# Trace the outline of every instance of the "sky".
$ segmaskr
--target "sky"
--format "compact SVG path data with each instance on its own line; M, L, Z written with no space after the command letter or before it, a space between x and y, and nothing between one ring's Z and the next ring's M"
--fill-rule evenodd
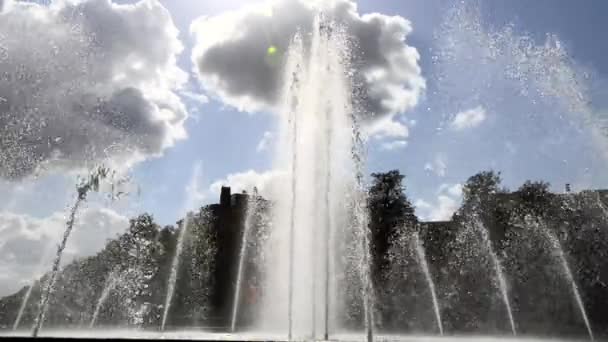
M422 220L447 220L460 203L462 184L474 173L491 169L502 172L503 185L513 190L529 179L549 181L553 190L561 193L568 182L574 191L607 187L608 142L603 131L608 114L606 46L597 35L608 30L603 14L608 8L606 1L518 0L500 2L429 0L361 0L309 1L303 0L253 1L155 0L133 1L88 0L26 1L0 0L0 199L0 290L0 296L16 290L45 269L45 255L61 234L68 209L74 201L75 183L100 161L120 170L126 196L113 200L102 194L93 195L79 220L78 228L68 247L68 259L96 253L107 240L126 230L129 218L144 212L152 213L159 225L173 224L187 211L219 200L219 187L229 185L238 191L269 187L277 173L273 166L277 128L276 95L280 82L280 61L297 26L311 25L311 6L319 6L347 22L347 31L360 41L354 51L360 63L354 72L360 73L367 93L366 108L376 113L366 126L368 173L399 169L405 176L406 193ZM276 57L262 57L270 45L278 47Z

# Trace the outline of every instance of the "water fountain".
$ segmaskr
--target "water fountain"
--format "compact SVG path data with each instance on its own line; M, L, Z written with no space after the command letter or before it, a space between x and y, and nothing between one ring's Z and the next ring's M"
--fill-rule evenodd
M236 280L235 291L233 298L233 302L231 320L231 331L235 333L241 298L241 292L243 284L242 285L245 269L245 262L247 258L247 249L255 215L259 209L258 206L258 194L254 191L253 195L248 199L246 212L246 216L241 242L241 246L238 259L237 278Z
M13 331L17 330L21 321L24 312L26 308L32 293L33 289L39 282L33 282L29 287L23 299L13 326Z
M511 329L513 335L516 336L517 334L515 323L511 307L511 303L509 297L506 279L504 273L503 268L499 259L495 252L490 238L487 229L478 217L474 217L473 223L477 230L481 235L483 242L492 261L496 278L498 282L498 286L506 309Z
M40 301L38 314L34 322L34 326L32 332L32 336L36 337L44 322L46 313L48 309L49 301L54 289L56 279L58 275L63 253L68 241L70 235L74 227L76 216L80 207L86 200L87 196L90 191L98 191L100 184L109 174L109 169L103 167L99 167L90 174L88 178L81 181L77 187L77 195L76 200L70 211L69 216L63 236L57 250L50 275Z
M97 321L101 309L107 300L119 281L119 277L115 270L109 274L107 279L99 299L98 299L93 316L89 324L89 328L93 328Z
M435 315L437 326L439 332L443 337L443 327L440 310L439 303L436 292L435 286L426 258L426 254L418 232L414 232L412 235L412 239L413 249L415 249L419 264L424 274L431 296L432 303Z
M542 230L546 238L549 242L555 253L563 270L564 277L566 278L572 290L572 294L575 300L581 316L583 320L589 336L590 340L594 341L594 336L584 304L577 285L560 242L553 232L552 233L546 225L542 225L538 223L534 224Z
M165 331L176 286L184 245L188 238L189 217L183 220L171 266L160 328L162 333L139 331L135 335L144 338L174 337L221 339L285 339L285 334L288 340L338 337L343 339L373 341L375 337L390 340L403 340L404 336L379 334L375 329L374 313L376 300L370 272L371 253L368 226L369 222L364 174L365 170L365 150L359 127L361 112L352 96L353 84L349 62L349 42L341 27L320 15L315 18L311 31L298 33L293 39L287 53L282 99L283 111L276 163L277 169L285 170L287 175L282 181L279 192L274 194L273 221L275 228L266 248L270 260L265 266L265 301L259 312L259 335L230 335L183 331ZM344 334L339 330L339 316L345 308L340 301L340 274L349 271L345 263L336 262L337 245L345 240L346 233L355 237L354 260L358 260L354 268L360 280L364 333ZM237 273L230 318L230 330L235 333L241 308L241 292L245 283L249 244L257 205L256 193L248 203L239 253ZM470 228L481 234L483 247L488 253L513 336L517 334L506 278L500 259L494 250L488 231L479 218L473 218ZM86 191L79 190L78 198L72 209L41 303L33 334L37 336L44 319L65 246L74 224L76 214L86 197ZM411 246L428 287L438 332L443 337L444 329L440 303L424 246L418 233L412 233ZM545 229L547 237L555 249L591 339L594 337L579 291L558 239ZM113 273L108 276L89 326L94 327L102 307L118 283L118 276ZM17 328L30 293L30 288L15 323Z
M331 259L335 257L333 244L340 232L337 227L346 227L359 236L360 272L365 291L361 298L366 300L368 335L372 332L371 288L368 266L369 255L366 231L366 212L362 171L361 150L357 149L358 129L353 114L356 110L351 99L351 82L348 78L348 42L338 25L317 16L310 35L297 34L288 51L285 72L285 88L283 92L283 112L277 164L277 168L289 171L282 189L287 190L277 194L275 209L273 213L275 225L274 243L269 251L273 258L268 267L267 287L273 298L263 308L261 313L267 320L284 327L288 338L317 337L311 335L317 326L323 326L322 336L329 336L333 318L330 314L338 315L338 304L328 299L335 298L335 284L330 276L340 271L332 267ZM354 212L350 212L345 202L348 194L353 194ZM285 306L277 305L277 297L281 299Z
M67 226L60 244L58 247L56 255L50 275L40 301L38 314L35 321L32 333L32 337L36 337L44 321L46 313L48 309L49 300L52 293L55 281L58 274L63 252L67 244L68 239L74 225L76 214L86 197L86 192L81 192L79 191L77 199L70 212L69 218L67 222Z
M170 274L168 281L165 303L164 305L162 319L161 327L161 331L164 331L172 301L175 289L180 262L184 244L186 238L188 233L189 221L189 214L187 214L181 226L180 233L177 242L175 254L172 262Z
M32 283L28 288L25 295L22 300L17 316L13 324L13 331L17 330L19 326L26 308L28 304L33 291L36 286L41 287L43 286L39 280L35 279ZM47 244L47 245L37 268L37 272L40 272L46 260L51 256L50 254L52 251L52 244Z

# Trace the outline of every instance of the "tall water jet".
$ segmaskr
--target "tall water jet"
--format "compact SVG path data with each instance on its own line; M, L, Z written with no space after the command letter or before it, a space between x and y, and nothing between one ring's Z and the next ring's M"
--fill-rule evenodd
M544 233L551 246L556 253L563 270L565 276L570 285L578 308L587 330L590 340L594 340L593 332L584 305L582 298L578 289L578 287L570 268L566 257L560 242L556 236L544 225L540 227Z
M249 198L247 203L246 216L241 242L241 246L239 254L239 262L237 272L237 277L234 296L233 297L233 303L231 319L231 330L233 333L236 329L237 318L240 306L240 298L242 287L242 281L245 270L245 261L247 257L247 245L248 247L251 228L254 223L255 216L258 210L258 194L255 190Z
M605 219L608 219L608 209L604 204L602 200L599 192L596 192L596 202L602 213Z
M118 277L115 271L113 271L109 275L101 294L96 305L94 313L88 328L93 328L96 323L97 319L102 307L108 299L111 292L114 289L118 282Z
M175 289L175 285L177 280L177 275L180 263L180 260L183 249L183 245L186 237L189 224L190 214L186 214L181 227L176 247L175 255L174 255L171 267L170 276L168 280L167 291L164 308L161 325L161 331L165 330L166 321L168 316L172 301Z
M39 280L34 280L28 289L25 295L22 300L17 316L13 325L13 331L17 330L18 328L30 298L34 288L37 285L42 286ZM42 269L43 265L50 256L50 254L52 251L52 244L47 244L46 248L42 255L42 257L39 263L37 272Z
M98 167L86 180L81 182L77 187L77 198L71 210L62 239L58 247L46 288L42 294L39 306L39 311L34 323L32 334L36 338L44 321L47 310L50 297L52 294L61 263L63 253L75 223L76 215L80 207L86 200L88 194L91 190L95 191L99 191L100 182L107 177L109 173L109 169L102 167Z
M55 259L53 263L52 270L45 289L42 295L39 307L39 311L34 323L34 327L32 333L33 338L37 336L44 321L46 313L48 309L48 302L53 291L57 275L60 267L63 251L67 244L68 239L73 228L77 211L85 199L86 195L82 195L79 193L76 201L71 210L61 242L57 250Z
M333 229L331 221L330 211L331 205L331 185L330 181L331 177L331 171L328 167L326 175L325 194L324 203L325 201L325 209L324 213L325 219L325 226L328 228L325 230L324 243L325 274L324 291L324 296L323 300L324 304L324 332L323 336L324 340L329 340L329 316L330 296L329 292L330 284L330 252L332 233ZM326 163L330 163L331 157L329 152L331 148L331 138L332 132L330 122L330 113L326 111L326 122L327 126L326 131L326 143L327 147L326 152Z
M443 335L443 327L439 305L436 293L435 285L432 277L430 271L426 258L426 254L418 233L417 231L412 234L412 240L413 246L416 251L418 262L423 272L430 292L436 320L437 325L440 335Z
M18 312L17 316L13 325L13 331L17 330L28 302L32 292L37 282L38 281L34 281L29 287L23 299Z
M310 32L303 32L296 34L287 51L283 83L282 106L276 168L284 171L284 177L279 179L272 213L275 228L266 248L269 256L265 281L267 294L260 317L272 327L287 327L288 338L315 338L322 325L323 337L328 336L337 303L333 299L332 275L331 260L336 256L331 241L343 241L337 235L340 227L357 234L360 254L366 265L369 260L368 241L362 232L367 230L362 161L353 160L353 130L359 130L353 121L352 82L349 78L349 43L343 28L317 14ZM359 210L355 215L346 203L350 193L356 193ZM366 284L365 297L371 292ZM368 274L361 279L369 279Z
M352 134L353 140L352 155L355 165L355 180L356 178L353 200L353 208L354 220L353 224L361 242L361 255L359 268L363 291L362 295L363 299L366 338L368 342L373 341L374 323L374 294L373 285L371 277L371 250L369 224L369 214L367 208L367 193L364 181L364 175L363 171L364 163L364 145L361 136L355 111L351 115L352 123Z
M289 257L288 302L287 315L288 313L288 340L292 340L293 328L293 297L294 261L294 251L296 203L297 197L296 198L297 181L296 177L297 163L297 152L296 148L298 144L298 126L297 105L298 107L297 99L294 99L290 107L294 109L290 112L290 120L293 126L292 131L292 135L293 139L291 143L292 145L291 177L291 200L289 230ZM297 77L294 76L293 83L294 88L298 86L298 82Z
M515 337L517 334L515 323L512 311L509 297L507 284L502 265L498 257L494 251L490 237L486 228L478 217L474 217L474 223L481 235L484 244L485 244L493 265L498 284L507 313L512 333Z

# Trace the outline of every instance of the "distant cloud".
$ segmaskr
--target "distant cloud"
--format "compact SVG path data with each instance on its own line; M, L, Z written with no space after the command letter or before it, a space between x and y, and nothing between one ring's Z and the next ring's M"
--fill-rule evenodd
M353 53L355 77L361 85L364 100L362 104L369 113L375 113L379 117L392 116L415 106L426 86L418 62L420 57L418 51L407 44L407 39L412 30L411 23L400 16L389 16L377 13L360 14L354 1L347 0L309 1L303 0L282 0L251 5L235 11L198 19L190 26L196 40L192 56L200 80L207 93L240 110L249 112L275 109L279 99L281 79L281 62L269 60L267 53L269 46L276 47L281 60L292 38L297 31L310 32L316 9L321 8L326 14L344 25L347 32L355 41Z
M369 137L374 137L379 139L388 138L399 138L406 139L409 135L409 128L404 124L400 122L395 120L391 117L387 117L382 119L381 119L367 125L364 130L364 134Z
M463 130L469 128L473 128L479 126L486 118L486 111L482 106L478 106L478 107L460 112L456 114L451 122L450 127L454 130Z
M258 152L261 152L267 150L268 146L273 138L273 136L272 132L266 131L263 135L256 148L257 153Z
M461 202L462 196L462 184L442 184L437 191L437 199L432 203L419 199L414 204L416 208L417 215L423 220L430 221L443 221L450 220L453 214L458 208Z
M4 10L0 14L0 134L0 178L18 179L31 174L40 168L76 168L110 158L116 166L127 166L152 156L159 155L178 140L186 137L184 126L187 112L177 93L187 79L187 74L176 66L176 58L183 48L169 13L157 0L149 0L122 5L105 0L76 0L72 1L55 1L48 5L41 5L30 2L5 2Z
M271 199L276 192L279 191L277 182L279 178L283 176L283 172L272 170L264 172L259 172L252 170L230 174L226 176L226 178L213 182L209 189L210 195L213 198L219 198L222 186L230 186L233 193L245 191L251 193L254 187L257 187L259 193L263 196Z
M183 90L178 93L181 95L185 98L194 102L200 105L208 103L209 101L208 97L202 94L198 94L191 91L187 91Z
M444 177L446 175L447 171L447 163L444 156L442 154L438 154L432 162L427 162L424 166L424 170L428 172L431 172L440 177Z
M203 202L207 197L206 192L202 184L204 184L203 175L203 165L202 161L198 161L193 165L192 173L190 179L184 188L185 198L184 208L183 209L184 213L191 210L194 210L200 207L204 204Z
M60 240L65 228L66 212L57 212L45 218L36 218L28 215L2 211L0 215L0 232L2 232L2 242L0 242L0 297L14 292L49 270L56 250L56 245ZM90 256L100 251L105 245L108 239L113 238L127 230L129 223L127 218L109 209L103 208L87 208L80 211L71 236L65 251L63 262L65 264L78 257Z
M407 145L407 141L403 140L394 140L396 141L386 142L381 144L380 148L383 150L390 151L405 148Z

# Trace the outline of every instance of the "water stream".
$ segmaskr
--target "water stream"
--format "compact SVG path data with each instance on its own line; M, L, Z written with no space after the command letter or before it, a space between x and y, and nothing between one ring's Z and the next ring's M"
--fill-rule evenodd
M89 325L89 328L93 328L97 322L98 316L103 306L109 297L112 291L116 286L119 280L116 272L113 272L109 275L101 295L97 302L93 316Z
M231 318L231 331L234 332L236 328L241 299L240 299L242 288L243 275L245 271L245 264L247 257L247 249L249 242L251 228L254 223L255 216L258 210L258 201L257 194L254 192L249 198L247 203L246 216L241 242L241 246L239 254L239 260L237 272L237 277L235 289L235 293L233 297L233 304Z
M590 339L594 341L594 336L589 319L588 318L586 310L576 282L573 275L562 247L560 242L556 236L545 226L541 227L541 228L552 247L556 253L563 270L565 276L572 290L574 298L588 333Z
M35 320L32 335L33 337L37 337L40 330L44 322L48 308L50 296L52 295L54 288L56 279L58 275L63 253L68 241L68 239L73 229L78 210L85 200L86 198L86 191L84 192L79 191L77 199L70 212L68 221L67 221L65 230L60 244L58 247L50 275L40 301L38 314Z
M492 243L487 230L479 218L475 218L474 223L482 237L483 242L486 246L488 252L492 262L502 299L506 309L511 329L513 335L516 336L517 332L513 315L509 296L507 284L503 269L500 260L496 254L492 245Z
M173 258L170 275L168 282L167 290L161 326L161 331L164 331L172 301L175 289L175 285L177 280L177 274L178 272L185 239L186 238L189 225L189 214L187 214L182 224L176 247L175 254Z
M439 304L437 297L436 291L435 284L431 275L427 260L426 259L426 254L422 243L419 237L418 231L412 234L412 242L416 251L418 262L423 272L430 292L438 330L441 336L443 333L443 324L442 322Z

